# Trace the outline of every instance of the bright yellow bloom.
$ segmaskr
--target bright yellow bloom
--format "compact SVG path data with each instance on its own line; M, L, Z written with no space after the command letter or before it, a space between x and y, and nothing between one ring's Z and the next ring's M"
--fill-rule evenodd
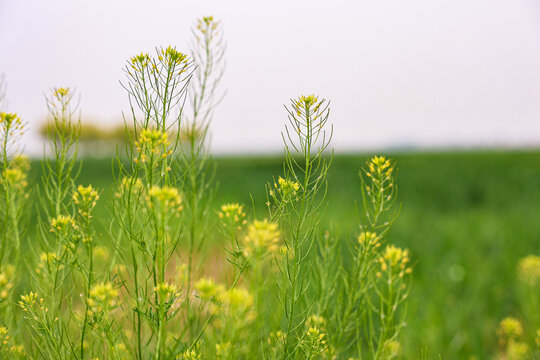
M165 158L171 154L172 154L172 149L169 149L170 141L168 140L168 136L167 132L155 129L142 129L140 134L139 139L135 144L136 148L139 153L139 158L134 159L137 162L141 162L143 163L147 161L149 156L156 158Z
M189 61L188 56L178 51L173 47L169 46L166 48L160 50L159 59L164 62L167 66L171 67L176 66L186 67Z
M146 53L142 53L140 54L132 57L130 60L131 65L132 69L137 70L141 70L147 67L150 61L150 56Z
M43 303L45 301L41 298L38 299L38 294L31 291L28 295L23 295L21 296L21 300L19 302L19 306L26 312L32 313L32 312L37 310L41 312L48 312Z
M388 245L384 250L379 260L381 267L381 272L386 272L393 273L398 272L399 277L401 278L405 276L405 274L409 274L413 271L405 266L409 263L409 254L408 250L399 248L393 245ZM376 276L381 278L382 274L381 273L377 273Z
M77 206L79 215L85 218L91 218L91 212L94 208L99 198L98 192L90 185L86 187L79 185L77 189L72 196L73 201Z
M299 107L309 107L313 104L317 103L319 99L318 98L316 95L310 94L312 95L304 95L299 97L297 101L296 99L296 105Z
M391 266L395 266L401 263L406 263L409 261L408 254L408 250L399 248L394 246L395 245L390 245L385 248L385 249L383 253L383 259L388 262Z
M70 92L69 88L65 88L61 87L59 88L57 88L53 89L53 96L60 100L61 99L68 96L70 93Z
M56 218L51 219L51 232L55 232L64 233L68 231L73 229L77 229L77 226L72 216L68 215L60 215Z
M367 164L368 166L368 170L366 173L367 176L371 178L375 181L390 181L394 168L392 161L383 156L375 156L369 160Z
M8 130L15 127L21 127L22 125L20 117L16 114L14 113L10 113L0 112L0 125L4 130Z
M278 191L281 196L282 201L286 202L295 198L297 193L300 188L299 183L291 180L286 179L279 177L278 180L278 184L274 183L274 186ZM271 196L273 193L271 191Z

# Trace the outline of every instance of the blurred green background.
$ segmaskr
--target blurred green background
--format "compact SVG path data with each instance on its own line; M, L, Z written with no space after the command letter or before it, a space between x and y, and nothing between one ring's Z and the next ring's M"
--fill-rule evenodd
M428 358L461 359L492 357L497 347L496 328L501 319L510 315L519 316L515 287L515 268L519 258L532 253L540 255L540 151L507 151L408 153L385 154L397 162L398 173L397 182L402 209L397 220L388 235L388 241L410 249L414 267L414 274L406 328L404 334L404 354L406 358L416 358L421 352L428 353ZM265 216L265 183L282 174L282 158L272 157L215 157L217 190L213 207L215 211L224 202L241 202L260 219ZM368 160L366 155L335 155L328 181L328 206L323 226L344 237L356 235L358 227L355 212L354 200L360 198L359 168ZM112 159L96 159L84 159L78 183L85 185L91 184L103 190L95 215L102 236L107 236L111 215L109 201L113 184ZM32 165L32 175L34 182L38 180L41 167L36 160ZM32 242L33 228L29 226L28 239ZM35 204L31 210L31 216L35 217Z

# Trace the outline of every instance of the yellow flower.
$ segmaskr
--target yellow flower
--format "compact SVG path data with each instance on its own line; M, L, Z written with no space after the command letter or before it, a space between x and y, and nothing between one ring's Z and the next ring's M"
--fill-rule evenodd
M78 211L81 216L86 217L91 217L90 212L95 206L99 197L98 192L90 185L86 187L79 185L76 191L73 193L72 198L75 204L78 205Z
M65 233L69 231L77 228L75 221L72 216L68 215L59 215L58 217L51 219L51 232Z
M15 168L6 168L3 172L2 180L8 184L18 189L24 189L27 185L27 180L26 182L27 175L24 171L19 168L13 167Z
M216 356L220 359L228 359L230 356L232 346L230 342L227 342L223 343L219 343L215 345L216 349Z
M380 184L383 182L390 182L391 184L391 179L394 168L393 162L385 157L383 156L375 156L367 162L368 169L365 174L376 182Z
M312 94L310 95L306 95L300 96L298 100L296 100L296 105L299 107L309 107L314 104L318 102L318 97Z
M523 328L521 322L517 319L513 317L507 317L501 321L498 328L497 333L501 341L504 343L509 339L515 339L523 334Z
M141 70L147 67L150 61L150 56L146 53L141 53L141 54L134 56L130 59L131 67L135 70Z
M272 223L265 219L261 221L256 220L248 226L247 234L244 240L244 255L248 256L252 253L263 254L267 252L276 252L279 248L279 243L281 234L276 223Z
M177 360L201 360L202 358L198 350L186 350L185 352L179 355L178 354Z
M540 286L540 256L530 255L523 258L519 261L517 270L518 274L518 277L522 282L531 286Z
M168 140L168 136L167 132L155 129L142 129L140 134L139 139L135 144L136 148L139 153L139 158L135 159L136 163L140 160L143 163L147 161L149 156L157 158L165 158L171 154L172 154L172 149L169 149L170 141Z
M128 177L123 177L119 185L119 192L118 192L114 195L119 198L123 196L121 195L125 193L130 193L134 195L140 194L143 189L143 184L140 178L133 179Z
M245 219L246 214L243 210L243 206L236 203L228 203L222 205L220 211L218 215L221 220L223 226L229 235L233 237L232 233L243 230L244 226L247 222Z
M325 351L327 347L326 342L326 335L322 329L316 326L312 326L307 329L306 335L302 341L301 345L304 350L305 354L319 354Z
M196 282L194 286L195 290L197 290L199 297L203 300L211 300L215 298L221 292L221 287L214 282L214 280L207 278L203 277Z
M526 343L515 341L510 341L508 344L506 351L506 359L509 360L521 360L526 359L529 352L529 347Z
M160 50L159 59L161 61L170 67L177 67L175 66L187 67L189 61L188 56L178 51L173 47L169 46L166 48Z
M10 113L0 112L0 123L1 127L5 130L8 130L14 127L16 128L22 126L21 120L19 116L18 115L14 113Z
M31 313L37 310L43 312L47 312L47 310L44 306L43 302L45 301L41 298L38 299L38 294L31 291L29 294L25 295L21 295L21 300L19 301L19 305L23 310L23 311Z
M278 183L273 185L278 189L278 190L281 196L281 199L285 202L290 201L288 200L294 199L297 193L300 188L300 186L297 182L279 177L278 179Z
M66 97L70 94L70 92L69 88L67 88L59 87L61 88L57 88L53 89L53 96L59 99Z
M372 232L363 232L358 236L358 240L359 244L365 247L369 247L373 246L378 247L380 244L380 239L381 239L376 233Z
M408 250L399 248L394 246L395 245L390 245L385 248L385 249L383 253L383 259L388 262L391 266L395 266L401 263L406 263L409 261L408 254Z
M235 222L241 222L245 217L245 213L243 210L243 205L239 205L238 203L228 203L221 206L221 210L219 214L219 217L223 219L223 218L230 219Z
M409 274L413 271L405 266L409 263L409 255L408 250L399 248L393 245L387 245L382 255L379 259L380 264L382 272L388 272L392 274L397 271L400 278L404 277L406 273ZM376 277L381 277L380 273L377 273Z
M179 212L183 211L182 198L177 188L165 186L161 187L154 185L149 189L147 199L150 206L154 206L155 204L159 204L162 209L175 209Z
M107 319L111 311L116 308L117 304L118 292L113 286L110 282L95 284L90 290L89 295L87 300L89 309L88 311L89 315L93 317L95 323L100 319Z
M109 257L109 252L108 248L101 246L95 246L93 250L93 254L97 261L101 263L105 263L108 261Z

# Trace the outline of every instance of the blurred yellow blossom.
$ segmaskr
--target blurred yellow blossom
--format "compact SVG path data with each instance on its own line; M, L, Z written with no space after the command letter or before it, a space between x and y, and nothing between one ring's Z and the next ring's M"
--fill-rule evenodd
M216 284L214 280L207 278L203 277L195 283L194 287L197 292L199 297L203 300L211 300L218 296L222 290L222 286Z
M95 284L90 290L88 300L88 313L94 320L96 322L100 319L107 319L111 311L117 306L118 302L118 292L113 286L110 282Z
M13 282L12 279L14 271L14 267L10 265L6 265L8 266L4 266L2 271L0 271L0 304L4 301L9 297L10 290L11 290L13 286Z
M182 198L177 188L165 186L161 187L154 185L148 190L148 194L147 199L150 206L152 207L158 204L162 210L174 209L178 212L183 211Z
M500 323L497 331L497 335L499 336L500 341L504 344L510 339L515 339L523 334L523 327L520 321L513 317L508 317L503 319Z
M531 286L540 286L540 256L533 255L529 255L519 260L518 267L517 266L518 277L522 282Z
M243 246L244 244L244 255L248 257L251 253L262 254L269 252L276 252L279 248L279 243L281 234L278 227L278 224L269 222L266 218L262 221L255 220L248 226L247 233L244 239Z
M378 236L375 232L363 231L358 237L358 243L364 247L376 247L380 246L380 236Z

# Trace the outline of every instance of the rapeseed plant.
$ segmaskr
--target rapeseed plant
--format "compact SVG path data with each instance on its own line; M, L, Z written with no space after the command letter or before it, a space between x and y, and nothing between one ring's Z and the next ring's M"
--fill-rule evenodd
M128 79L122 84L130 97L132 125L125 121L126 138L114 164L116 178L109 235L96 232L93 216L102 192L93 186L77 184L79 125L73 89L55 88L46 100L49 111L47 156L43 160L44 177L39 192L39 241L30 244L37 258L27 262L33 268L30 289L19 290L17 280L22 208L28 188L28 161L7 148L24 127L17 115L1 113L3 147L1 180L2 200L11 206L3 206L0 264L0 315L13 314L0 319L0 354L4 357L27 356L50 359L346 359L350 358L389 359L401 356L400 334L404 326L403 306L407 298L411 271L409 251L387 243L386 236L395 216L394 162L380 155L369 160L360 175L361 213L358 230L344 245L329 231L320 228L326 206L327 177L332 161L330 146L333 128L328 126L329 102L315 95L299 96L286 107L289 121L283 133L285 156L283 172L267 183L267 216L250 216L243 205L234 202L221 205L214 220L210 209L214 169L207 147L208 128L214 109L223 97L216 91L223 72L225 47L220 23L212 17L204 17L195 24L192 54L185 54L170 46L131 57L124 68ZM229 263L212 272L199 261L206 235L218 229L213 220L220 221ZM524 283L530 284L535 275L534 260L521 265ZM23 313L29 327L20 327L13 338L9 331L19 311ZM513 340L514 353L520 352Z

